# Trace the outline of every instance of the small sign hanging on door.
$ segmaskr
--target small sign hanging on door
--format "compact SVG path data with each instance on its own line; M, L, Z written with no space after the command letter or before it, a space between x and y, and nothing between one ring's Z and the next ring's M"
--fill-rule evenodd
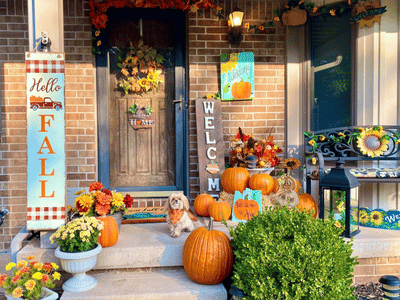
M44 52L26 52L25 56L26 64L27 128L27 175L27 230L49 230L57 228L65 223L66 211L65 141L65 66L64 53Z
M224 170L224 155L222 130L221 107L220 101L213 98L207 99L198 98L196 103L197 142L198 150L199 170L200 192L206 192L214 198L219 198L220 188L220 180L222 173Z

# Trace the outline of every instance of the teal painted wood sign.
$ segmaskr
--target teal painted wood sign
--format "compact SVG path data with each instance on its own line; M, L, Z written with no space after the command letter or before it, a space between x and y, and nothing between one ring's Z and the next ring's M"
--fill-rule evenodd
M27 230L49 230L57 228L65 223L66 213L66 187L65 164L65 71L65 53L33 52L25 53L26 69L27 129Z
M234 199L232 213L232 221L237 222L246 222L255 216L262 212L262 192L259 190L252 190L247 188L241 193L235 190Z
M221 101L246 100L250 100L254 99L254 53L250 52L241 52L239 53L223 54L220 56L221 66Z
M391 210L387 211L380 209L376 209L372 210L368 208L360 208L359 215L359 222L360 226L384 229L400 230L400 211L395 210Z

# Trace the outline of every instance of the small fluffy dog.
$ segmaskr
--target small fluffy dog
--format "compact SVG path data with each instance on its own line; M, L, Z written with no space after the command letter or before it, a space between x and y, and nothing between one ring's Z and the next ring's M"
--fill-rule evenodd
M171 232L171 237L179 237L183 230L190 232L194 230L194 225L188 214L189 208L189 202L186 196L179 192L175 192L171 194L166 203L165 208L167 214L166 218L169 228Z

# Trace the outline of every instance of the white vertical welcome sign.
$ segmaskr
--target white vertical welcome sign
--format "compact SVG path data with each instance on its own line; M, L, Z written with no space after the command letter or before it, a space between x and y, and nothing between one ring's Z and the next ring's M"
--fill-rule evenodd
M25 57L26 62L27 126L27 154L28 158L27 181L27 230L44 230L55 229L65 223L66 211L65 143L65 112L64 108L65 98L65 66L64 53L40 52L26 52Z
M209 99L204 99L198 98L196 102L197 141L198 149L200 193L206 192L215 198L219 198L220 186L220 179L225 167L224 161L223 138L222 131L221 108L221 102L213 98Z

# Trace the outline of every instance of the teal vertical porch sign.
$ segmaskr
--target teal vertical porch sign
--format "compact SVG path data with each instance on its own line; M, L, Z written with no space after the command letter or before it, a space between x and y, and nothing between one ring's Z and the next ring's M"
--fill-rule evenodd
M65 164L65 112L64 108L65 98L65 66L64 53L35 52L26 52L25 57L26 65L27 133L27 230L48 230L57 228L65 223L66 211L66 187Z
M220 58L221 62L221 98L223 101L244 100L250 100L254 99L254 53L250 52L239 52L241 53L221 54Z

